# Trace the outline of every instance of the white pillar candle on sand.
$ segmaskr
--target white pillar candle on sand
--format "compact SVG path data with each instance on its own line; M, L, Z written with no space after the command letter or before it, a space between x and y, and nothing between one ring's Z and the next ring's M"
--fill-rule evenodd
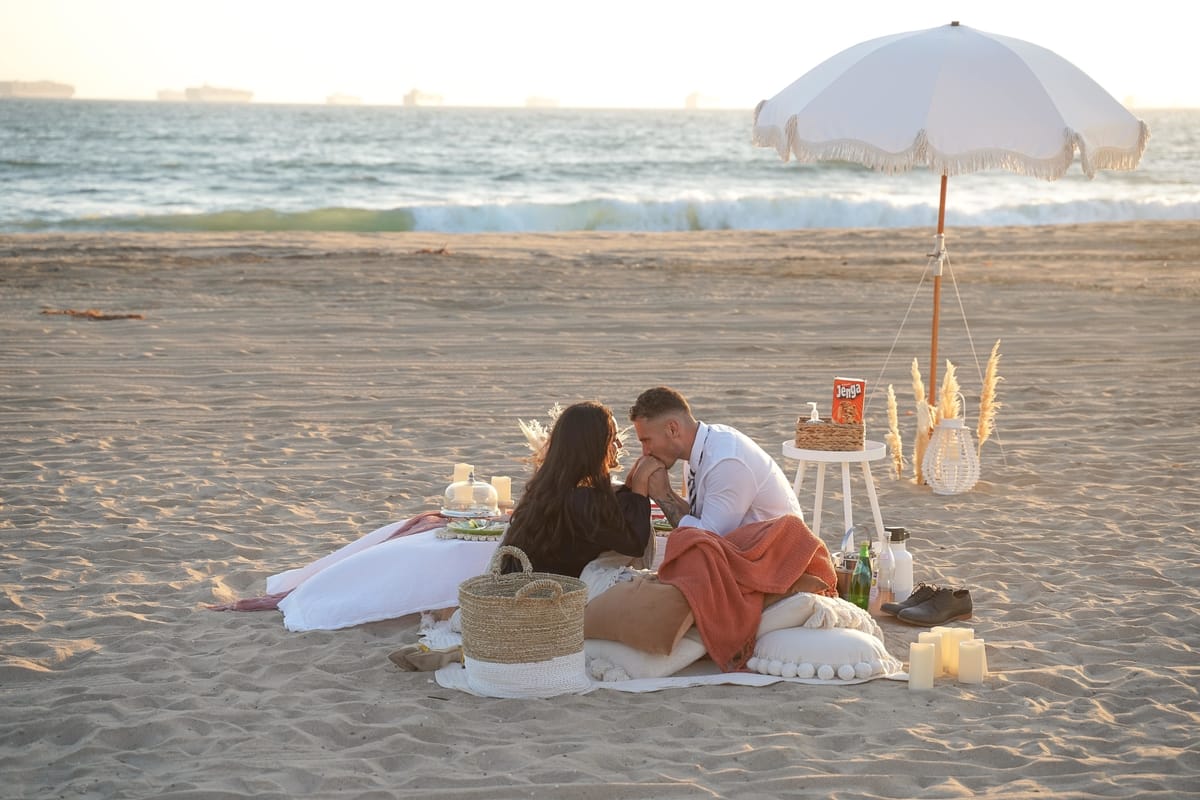
M453 499L455 503L466 505L470 505L473 500L473 488L470 483L462 482L457 482L453 487Z
M959 665L958 678L959 682L973 684L982 683L987 673L986 653L984 640L979 639L965 640L959 644Z
M918 633L918 642L924 644L932 644L934 651L934 655L932 667L932 675L935 677L940 676L944 670L943 643L943 637L941 631L929 631Z
M462 463L456 463L454 466L453 478L452 482L458 482L467 481L473 471L473 465Z
M941 664L941 669L939 674L943 674L949 672L950 662L950 654L948 653L949 637L945 633L951 629L946 626L933 626L929 632L939 635L941 638L939 649Z
M498 497L498 505L510 505L512 501L511 488L511 478L508 476L493 476L491 480L492 485L496 490Z
M910 690L928 690L933 687L935 667L935 646L931 643L911 643L909 647L909 676L908 685Z
M946 673L952 677L957 677L959 672L959 663L960 643L974 638L974 632L972 628L954 627L947 627L942 632L943 658L948 652L949 656L946 662Z

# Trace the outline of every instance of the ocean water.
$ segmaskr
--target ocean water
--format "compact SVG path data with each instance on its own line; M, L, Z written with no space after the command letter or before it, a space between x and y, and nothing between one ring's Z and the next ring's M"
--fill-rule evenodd
M885 175L852 165L783 163L773 150L751 145L752 111L494 109L345 106L212 105L153 102L0 100L0 232L300 230L477 232L654 231L935 226L939 178L924 168L902 175ZM1138 170L1102 173L1089 181L1075 165L1067 176L1053 183L997 171L950 179L946 226L1200 219L1200 110L1148 110L1137 113L1151 126L1152 138Z

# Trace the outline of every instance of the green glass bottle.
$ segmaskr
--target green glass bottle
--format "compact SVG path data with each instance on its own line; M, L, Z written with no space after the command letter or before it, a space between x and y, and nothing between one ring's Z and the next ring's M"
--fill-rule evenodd
M850 578L848 592L848 600L864 610L869 610L870 598L872 583L872 567L870 559L869 542L863 542L860 547L857 563Z

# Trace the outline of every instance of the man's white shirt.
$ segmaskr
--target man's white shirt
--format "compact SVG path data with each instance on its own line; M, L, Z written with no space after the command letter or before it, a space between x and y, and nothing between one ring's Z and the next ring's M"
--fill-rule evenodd
M745 434L729 426L717 424L710 425L701 421L689 459L689 467L695 471L696 495L695 509L679 521L679 526L702 528L723 536L744 524L776 518L788 514L803 518L803 513L791 485L775 460Z

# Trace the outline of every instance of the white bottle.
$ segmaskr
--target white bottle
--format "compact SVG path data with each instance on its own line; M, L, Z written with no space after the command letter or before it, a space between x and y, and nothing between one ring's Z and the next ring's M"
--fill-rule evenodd
M913 590L913 561L912 556L907 550L906 543L909 537L905 528L898 527L884 529L890 533L889 548L893 565L892 582L893 595L896 602L901 602L909 597Z

